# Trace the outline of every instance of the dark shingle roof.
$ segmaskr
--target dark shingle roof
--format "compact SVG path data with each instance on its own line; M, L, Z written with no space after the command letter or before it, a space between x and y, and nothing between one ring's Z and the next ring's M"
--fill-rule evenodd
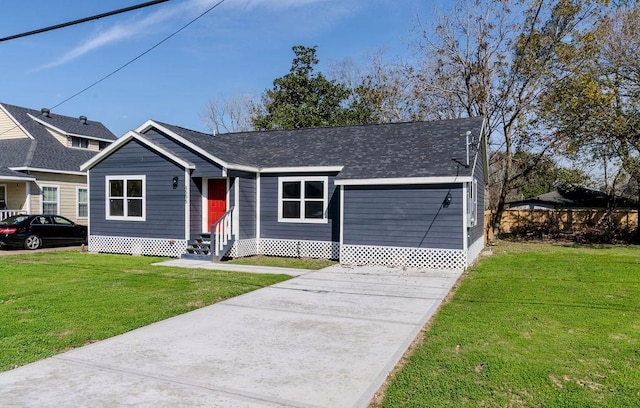
M56 171L80 171L80 165L94 156L97 152L79 149L68 148L61 144L54 136L49 133L44 125L32 119L30 115L58 129L70 134L85 136L91 138L116 141L116 136L105 127L101 122L89 121L85 125L77 118L52 113L48 118L39 111L2 103L2 106L34 139L18 139L0 140L0 167L27 167L45 169Z
M470 141L475 140L475 144L470 147L470 160L475 156L483 121L481 117L438 121L335 127L223 134L214 136L158 122L162 125L217 157L231 164L243 164L260 168L324 166L345 166L337 178L348 179L419 177L470 176L473 169L465 167L467 152L465 132L471 131Z

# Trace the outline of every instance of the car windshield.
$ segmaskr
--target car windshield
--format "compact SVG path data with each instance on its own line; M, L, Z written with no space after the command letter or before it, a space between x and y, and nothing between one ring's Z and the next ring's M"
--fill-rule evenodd
M20 223L28 219L28 216L20 215L16 216L9 217L2 221L0 224L5 225L15 225Z

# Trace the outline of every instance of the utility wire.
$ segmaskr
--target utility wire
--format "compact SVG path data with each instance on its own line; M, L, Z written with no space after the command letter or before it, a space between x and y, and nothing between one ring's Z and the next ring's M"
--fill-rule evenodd
M27 32L2 38L0 38L0 42L16 39L62 28L110 16L146 7L165 2L170 0L154 0L148 2L112 11L76 20Z
M224 2L226 0L221 0L177 30L154 45L134 58L124 64L83 89L77 92L66 99L53 106L51 109L56 108L92 88L110 77L144 56L170 39L210 12Z

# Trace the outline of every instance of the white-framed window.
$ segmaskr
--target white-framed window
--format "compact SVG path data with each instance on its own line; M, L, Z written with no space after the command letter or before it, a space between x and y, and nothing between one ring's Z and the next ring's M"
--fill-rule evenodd
M311 176L309 177L279 177L278 182L278 222L284 222L327 223L328 185L328 176Z
M59 214L60 204L60 190L59 186L48 185L44 185L40 187L42 192L41 197L41 213L46 214Z
M80 148L87 149L89 145L88 139L72 136L71 139L71 146L76 148Z
M88 189L84 187L77 187L77 195L76 193L77 199L77 218L82 219L88 217Z
M478 221L478 202L477 191L478 185L477 180L474 179L473 182L467 184L467 194L468 198L467 203L467 212L468 226L473 227L477 225Z
M142 221L146 221L146 176L142 175L129 175L127 176L106 176L106 199L105 208L107 220Z

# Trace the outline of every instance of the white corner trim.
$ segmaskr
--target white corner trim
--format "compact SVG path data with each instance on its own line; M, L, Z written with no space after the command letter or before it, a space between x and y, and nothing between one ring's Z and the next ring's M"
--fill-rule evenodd
M360 179L335 179L335 185L355 186L360 185L396 185L419 184L449 184L469 182L473 180L473 177L469 176L456 177L450 176L446 176L442 177L418 177L396 178L382 178Z
M185 168L184 171L185 183L184 190L185 200L184 198L185 204L185 240L189 240L191 235L190 226L190 205L191 201L190 192L190 187L191 179L189 169Z
M261 222L261 177L259 173L256 176L256 220L255 218L256 226L255 224L256 230L256 239L260 240L261 232L260 224Z

